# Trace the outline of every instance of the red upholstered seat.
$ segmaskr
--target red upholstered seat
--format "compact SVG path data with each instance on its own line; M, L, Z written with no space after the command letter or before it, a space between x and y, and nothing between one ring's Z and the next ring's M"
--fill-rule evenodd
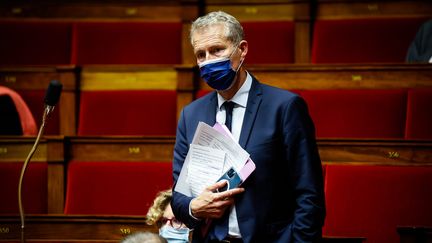
M246 58L245 63L252 64L265 64L288 63L293 63L295 54L294 51L294 25L293 21L266 21L264 22L244 22L242 25L244 29L245 37L249 44L249 51Z
M47 181L47 170L48 166L47 163L41 162L31 162L27 168L23 182L22 193L23 206L25 214L40 214L47 213L47 192L48 188ZM4 162L0 163L0 189L0 214L19 214L18 199L18 187L21 170L24 160L22 163L16 162Z
M176 116L177 112L176 93L174 90L124 90L120 91L84 91L81 93L78 135L175 135L177 121Z
M403 138L405 125L406 95L406 90L376 90L360 89L358 90L304 90L300 92L306 101L308 105L310 113L315 125L317 137L333 137L356 138Z
M0 50L1 56L0 61L0 65L30 65L49 64L53 65L60 64L70 64L70 59L72 27L70 23L64 22L42 21L0 21L0 32L2 37L0 39Z
M432 89L428 88L424 89L415 89L409 90L408 95L407 113L406 130L405 138L410 139L432 139Z
M74 24L74 34L73 63L81 65L90 64L177 64L181 63L181 34L182 26L180 22L168 22L164 23L152 22L85 22Z
M432 184L432 166L374 166L332 165L328 164L326 170L325 190L327 215L323 231L324 236L338 236L367 237L367 242L376 243L399 242L399 237L396 230L396 226L432 226L432 196L431 192Z
M420 26L425 20L424 18L383 18L371 19L366 19L319 20L315 21L312 50L312 63L387 63L404 62L408 48L416 33Z
M158 192L172 187L172 164L169 162L83 162L73 161L68 165L67 180L67 187L65 211L66 214L98 214L121 215L145 215L153 200Z

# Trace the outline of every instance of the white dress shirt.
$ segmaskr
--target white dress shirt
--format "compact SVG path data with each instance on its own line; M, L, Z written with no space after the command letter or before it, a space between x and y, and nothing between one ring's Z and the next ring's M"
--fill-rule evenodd
M239 140L242 126L250 89L252 84L252 78L248 72L247 74L246 80L241 87L233 97L230 101L235 102L232 115L232 125L231 132L237 143ZM241 238L241 236L238 224L235 206L230 209L229 221L229 225L228 236L234 237ZM226 100L218 93L218 106L216 116L216 122L223 124L225 123L226 113L223 104Z

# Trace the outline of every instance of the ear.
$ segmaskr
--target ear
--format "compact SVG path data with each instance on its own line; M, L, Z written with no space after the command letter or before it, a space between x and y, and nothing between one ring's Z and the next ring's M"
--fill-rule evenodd
M242 40L239 45L239 48L241 52L241 56L243 60L245 58L248 51L248 42L246 40Z

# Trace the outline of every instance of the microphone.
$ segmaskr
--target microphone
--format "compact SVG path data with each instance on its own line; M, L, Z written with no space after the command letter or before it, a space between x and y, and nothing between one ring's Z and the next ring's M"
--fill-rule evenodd
M53 111L60 98L61 93L63 85L57 80L52 80L49 85L46 92L44 100L45 106L45 112L44 110L42 125L45 125L47 119Z
M49 85L46 92L44 100L45 107L42 119L42 123L39 129L39 131L34 144L23 165L20 176L19 180L18 191L18 199L19 209L21 221L21 241L24 242L24 212L22 202L22 185L24 176L27 166L37 147L40 139L44 131L47 122L54 109L60 98L61 93L63 85L57 80L52 80Z

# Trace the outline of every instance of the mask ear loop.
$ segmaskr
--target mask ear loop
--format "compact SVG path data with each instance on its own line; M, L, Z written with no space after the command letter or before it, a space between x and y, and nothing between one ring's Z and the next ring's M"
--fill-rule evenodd
M235 71L236 73L236 76L238 72L243 63L244 59L244 58L240 61L239 65ZM240 43L235 47L235 48L233 52L232 52L228 58L229 58L230 60L233 55L235 51L239 47Z
M242 65L245 58L243 58L240 62L238 67L236 71L237 74L239 70Z
M234 79L236 79L238 74L238 72L240 69L242 65L245 58L244 58L240 61L239 65L235 71L235 74ZM233 81L230 86L226 89L224 90L229 90L234 84L235 82ZM229 58L231 58L231 57L234 52L235 51L233 51L230 56ZM238 46L238 44L236 48L237 50Z

